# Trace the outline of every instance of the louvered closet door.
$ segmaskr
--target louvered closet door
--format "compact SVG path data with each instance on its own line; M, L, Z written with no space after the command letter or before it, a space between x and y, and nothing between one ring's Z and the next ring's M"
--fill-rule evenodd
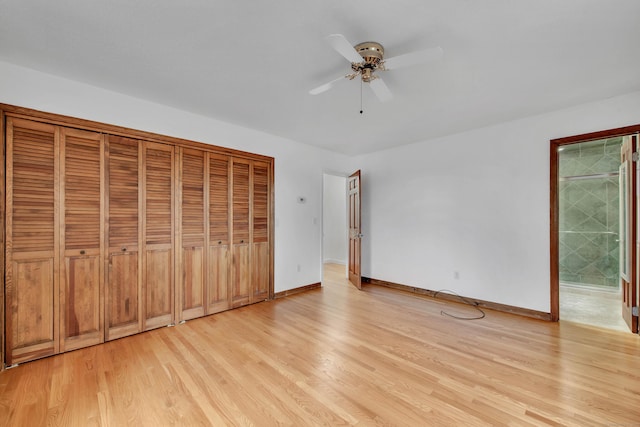
M102 235L104 222L103 211L103 146L101 134L70 129L62 129L60 156L61 162L61 192L62 208L60 222L62 264L60 278L61 287L60 300L61 323L60 328L60 352L71 350L100 343L104 340L103 306Z
M110 135L107 141L107 223L106 227L107 243L107 281L105 292L105 308L106 340L115 339L142 331L141 294L140 242L139 214L140 198L139 183L141 179L139 172L141 161L139 141Z
M5 284L6 296L6 363L12 364L56 353L59 349L59 297L58 267L59 263L59 242L55 225L58 221L59 206L57 188L58 164L56 158L59 142L59 132L54 126L7 117L6 128L6 270Z
M230 225L229 221L230 215L229 195L230 189L230 175L229 170L231 163L228 157L209 153L209 247L207 283L208 291L208 302L207 315L231 308L229 272L230 250Z
M269 173L270 169L268 163L254 161L252 167L252 249L251 258L252 276L251 283L252 287L251 300L252 303L268 299L269 295L270 269L269 219L270 203Z
M232 285L232 307L248 304L251 298L250 237L250 160L233 159L232 166Z
M179 320L188 320L205 315L206 298L205 293L206 225L207 221L205 205L206 161L206 153L200 150L182 149L180 157L180 216L181 226L179 256L181 272L178 276L180 281L179 292Z
M143 330L174 324L174 299L173 268L174 262L173 251L174 215L173 210L174 192L173 188L174 176L174 147L166 145L148 142L143 142L144 155L143 198L144 202L143 229L144 256L143 263Z

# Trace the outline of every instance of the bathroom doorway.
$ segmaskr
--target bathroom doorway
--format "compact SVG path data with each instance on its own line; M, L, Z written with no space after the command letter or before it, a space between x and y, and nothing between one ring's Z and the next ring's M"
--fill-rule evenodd
M628 136L639 131L640 126L629 127L559 139L551 140L551 319L570 321L623 331L637 331L637 316L623 316L637 307L635 271L637 263L629 262L621 272L621 252L623 258L635 261L635 195L633 191L635 173L625 173L637 165L630 160L620 161L623 147L633 147L637 138ZM621 289L621 275L626 278L627 268L630 272L625 288ZM630 209L621 209L621 200L629 202ZM628 291L633 291L633 300L626 304ZM631 235L625 244L626 229ZM620 168L624 162L628 168ZM622 191L626 196L621 198Z
M559 240L560 319L625 331L627 327L620 314L620 238L619 234L620 214L620 203L619 172L622 137L614 137L562 146L558 148L559 166Z

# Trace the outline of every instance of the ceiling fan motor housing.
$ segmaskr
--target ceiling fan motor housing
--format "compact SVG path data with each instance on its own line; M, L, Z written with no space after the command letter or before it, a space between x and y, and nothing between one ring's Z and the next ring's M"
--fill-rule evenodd
M384 49L382 45L376 42L369 41L355 45L354 48L362 57L364 61L361 63L352 63L352 70L357 73L360 73L363 81L368 82L372 79L372 72L376 70L384 57Z

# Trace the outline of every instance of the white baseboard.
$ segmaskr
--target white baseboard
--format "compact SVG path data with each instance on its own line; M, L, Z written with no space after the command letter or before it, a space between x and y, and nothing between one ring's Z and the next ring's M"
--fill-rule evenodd
M347 261L345 260L340 260L328 258L323 260L323 263L328 264L332 264L347 265Z

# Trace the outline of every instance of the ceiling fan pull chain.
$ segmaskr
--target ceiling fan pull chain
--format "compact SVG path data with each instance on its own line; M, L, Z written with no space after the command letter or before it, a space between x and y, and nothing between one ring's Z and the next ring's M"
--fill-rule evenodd
M363 83L361 78L360 80L360 110L360 114L363 114L362 101L362 91Z

